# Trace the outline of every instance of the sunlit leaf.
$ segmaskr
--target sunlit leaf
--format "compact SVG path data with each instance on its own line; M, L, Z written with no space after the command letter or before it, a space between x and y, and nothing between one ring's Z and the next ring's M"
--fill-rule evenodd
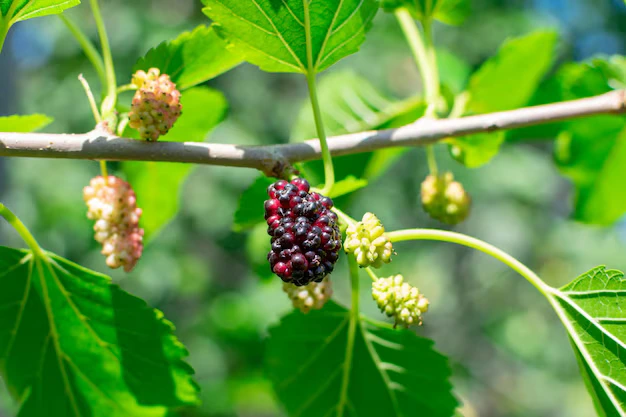
M399 416L413 416L446 417L452 416L458 404L449 382L450 372L446 358L434 350L432 341L419 337L409 330L395 330L386 325L372 322L361 317L355 317L346 309L330 301L321 311L314 311L306 315L296 311L284 317L279 325L271 329L266 356L266 369L276 393L290 416L310 417L331 416L358 416L362 417Z
M86 269L49 253L35 253L0 247L0 277L3 289L0 293L0 305L3 313L0 322L0 368L4 380L21 407L18 417L93 417L164 416L168 409L197 403L197 388L191 378L192 369L181 359L187 355L186 348L174 337L172 324L163 318L162 313L148 307L144 301L125 292L111 282L108 277Z
M142 208L143 212L140 225L144 228L147 239L150 239L175 216L178 211L181 187L193 168L191 164L155 162L123 162L122 168L129 182L133 187L137 195L138 206ZM203 141L211 130L224 119L227 108L227 103L224 97L220 92L204 87L197 87L184 92L182 96L183 114L163 140L180 142Z
M69 8L76 6L80 4L80 0L2 0L0 3L0 52L8 31L13 24L32 18L54 14L58 14Z
M335 183L333 187L328 194L328 197L334 198L350 194L363 188L367 186L368 181L363 179L358 179L352 176L349 176Z
M572 341L587 387L590 391L600 415L609 416L622 416L626 414L626 285L622 271L608 270L604 267L597 267L582 275L572 282L559 290L552 291L549 295L554 307L566 328Z
M34 132L42 129L52 123L53 119L47 116L38 114L24 116L20 115L16 115L0 117L0 132L19 132L23 133Z
M377 0L346 0L338 1L314 0L308 2L308 14L303 0L202 0L206 7L204 11L214 22L214 26L220 35L245 54L246 60L269 72L285 72L316 73L324 70L342 58L357 51L363 41L379 6Z
M470 77L465 108L466 115L504 111L526 106L537 90L542 80L550 69L554 59L554 51L557 38L556 33L549 31L539 31L528 35L506 41L495 55L487 61ZM478 167L488 162L498 153L500 144L504 142L504 134L501 132L472 135L467 137L450 139L450 150L453 157L469 167Z
M159 68L161 73L168 74L177 85L178 89L183 90L204 82L217 76L242 63L242 58L231 49L227 49L227 44L218 36L213 28L201 25L192 32L185 32L172 41L164 42L149 51L135 66L134 70L147 70L153 67Z

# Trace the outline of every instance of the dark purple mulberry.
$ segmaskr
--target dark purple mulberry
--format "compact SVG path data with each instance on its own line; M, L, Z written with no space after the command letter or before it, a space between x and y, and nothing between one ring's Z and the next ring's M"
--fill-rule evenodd
M272 271L284 281L300 287L313 282L320 282L332 271L337 260L342 243L341 233L337 224L337 215L330 210L333 206L332 200L317 193L310 193L310 185L305 179L297 178L289 182L281 180L269 186L267 192L270 199L265 202L265 216L268 226L268 233L271 238L271 250L268 257Z

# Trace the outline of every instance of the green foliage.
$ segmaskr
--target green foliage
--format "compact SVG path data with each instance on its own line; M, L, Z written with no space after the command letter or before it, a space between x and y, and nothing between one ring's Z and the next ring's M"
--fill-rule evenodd
M192 32L185 32L172 41L164 42L149 51L134 67L134 71L141 70L146 71L154 67L159 68L163 74L168 74L181 91L202 83L219 75L233 68L241 63L242 59L235 51L227 49L226 43L218 36L213 28L201 25Z
M601 266L591 270L559 290L555 290L549 296L570 337L588 388L593 397L599 416L620 416L626 413L625 399L626 395L626 364L625 360L626 346L626 333L624 333L624 325L626 305L626 282L621 271L609 270Z
M460 25L471 13L471 0L383 0L382 5L387 11L392 11L402 7L408 9L415 18L423 22L434 19L450 25Z
M304 2L300 0L285 0L280 2L272 0L202 0L206 6L204 11L214 22L215 27L219 34L245 55L246 60L269 72L281 72L318 73L329 67L342 58L357 51L364 39L378 8L378 0L348 0L330 3L322 1Z
M137 195L138 206L143 209L141 224L145 231L146 239L150 239L175 216L178 210L180 190L185 180L193 168L190 164L151 162L124 162L121 167L128 180L132 185ZM222 121L225 116L228 105L225 98L220 92L204 87L196 87L185 92L182 96L183 114L169 133L165 136L165 140L177 142L202 142L211 130Z
M555 149L555 159L562 173L571 179L576 187L576 195L574 217L578 220L588 223L604 225L610 225L620 218L626 211L626 198L616 190L621 189L623 182L623 164L626 159L626 149L624 142L626 135L626 122L623 118L607 116L599 116L590 118L562 123L556 126L560 130ZM587 63L577 64L568 64L561 68L548 86L554 97L565 99L580 98L607 92L615 88L622 88L626 79L623 72L626 67L622 59L595 59Z
M330 301L321 311L313 311L307 315L295 311L283 318L279 325L271 329L266 358L266 368L276 393L290 415L304 417L335 416L403 416L422 415L432 417L447 417L453 415L458 403L452 393L449 381L450 372L446 358L433 350L433 343L408 331L395 330L387 325L376 323L361 317L355 317L349 311Z
M369 81L349 70L343 70L322 77L318 87L323 122L328 135L338 135L365 131L398 127L414 122L424 114L426 107L422 99L413 98L398 102L385 97L373 87ZM372 179L381 174L395 162L406 150L405 149L389 149L368 153L338 157L335 164L336 176L340 179L350 177ZM292 142L316 137L315 123L310 103L306 102L302 108L292 134ZM312 182L319 183L323 181L323 165L321 161L312 161L303 164L303 170Z
M468 101L464 103L464 114L468 115L509 110L525 106L539 87L540 83L552 66L557 38L556 33L549 31L538 31L522 37L506 41L495 55L483 64L470 78L466 97L460 99ZM458 161L471 168L478 167L488 162L498 153L500 146L505 141L505 135L502 131L494 133L483 133L449 140L451 155Z
M3 312L0 324L0 367L3 378L13 395L22 404L19 417L90 417L164 416L168 408L197 404L197 389L190 376L193 371L182 359L188 352L173 334L173 325L159 312L148 307L144 302L113 285L108 277L88 270L52 254L31 252L0 247L0 275L3 289L0 293L0 302Z
M234 223L233 227L235 231L241 231L250 228L259 223L264 222L264 216L263 201L268 200L267 189L275 180L261 175L244 191L239 199L238 206L234 216Z
M4 0L0 2L0 52L2 51L2 47L7 34L11 26L17 22L26 20L32 18L54 14L58 14L69 8L76 6L80 4L80 0Z
M25 116L17 115L0 117L0 132L32 132L40 130L52 123L52 118L39 114L32 115Z

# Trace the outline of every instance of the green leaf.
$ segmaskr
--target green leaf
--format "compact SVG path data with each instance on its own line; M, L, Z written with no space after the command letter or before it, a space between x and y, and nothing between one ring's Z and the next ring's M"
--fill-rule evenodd
M264 222L264 213L263 202L268 199L267 188L276 180L261 175L244 191L239 200L238 207L235 213L233 229L238 232L248 229L259 223Z
M346 0L330 2L323 0L308 1L308 14L303 0L202 0L205 5L204 12L214 21L214 25L219 34L245 55L246 60L267 72L294 72L315 74L324 70L342 58L358 51L378 9L378 0Z
M339 181L334 184L332 190L328 193L328 197L334 198L350 194L363 188L367 186L368 181L364 179L358 179L353 176L349 176Z
M465 108L465 115L511 110L527 105L537 90L543 78L552 66L557 35L550 31L539 31L528 35L506 41L495 55L487 61L470 77ZM460 138L449 139L451 155L469 168L476 168L490 161L499 151L500 146L504 141L506 135L502 132L490 133L483 133Z
M612 270L607 270L603 265L587 272L559 290L554 290L547 294L568 332L576 353L584 379L600 415L607 416L622 416L626 414L626 332L623 325L626 320L626 283L623 272Z
M17 115L0 117L0 132L10 132L23 133L34 132L42 129L52 123L53 119L47 116L39 114L35 114L33 115L23 116Z
M0 371L11 393L21 404L20 417L93 417L164 416L168 409L197 403L197 388L191 378L192 370L182 359L188 353L173 334L173 325L163 318L163 314L148 307L144 301L125 292L111 282L110 278L88 270L50 253L35 254L31 252L0 247L0 277L3 289L0 293L0 303L3 313L0 322Z
M471 13L471 0L382 0L382 7L388 11L393 11L399 8L407 8L415 18L423 22L434 19L450 25L460 25Z
M461 138L455 138L447 140L450 145L449 150L452 157L459 162L469 168L477 168L487 163L498 154L501 146L505 139L505 132L496 132L494 133L482 133L468 136Z
M145 231L146 239L151 239L175 216L178 210L181 186L193 168L192 164L152 162L124 162L121 167L128 181L136 192L138 205L143 211L141 225ZM223 95L218 91L203 87L196 87L185 92L182 96L183 114L169 133L163 139L178 142L203 141L209 132L222 121L225 116L227 108L227 102Z
M488 60L471 76L468 89L469 95L469 100L466 107L467 113L474 114L487 113L515 109L526 105L532 97L543 78L552 66L557 38L556 33L551 31L538 31L522 37L507 40L493 57Z
M323 121L328 135L335 135L399 127L413 122L423 115L426 107L422 100L413 98L398 102L390 100L377 91L367 80L352 71L346 70L331 73L321 78L318 88ZM407 150L399 148L335 158L336 178L341 179L350 177L371 179L381 174ZM313 138L317 136L311 105L307 100L304 104L292 133L292 141L296 142L305 139ZM313 183L321 183L323 179L323 164L320 160L303 164L304 171Z
M54 14L58 14L69 8L76 6L80 4L80 0L2 0L0 3L0 52L8 31L13 24L32 18Z
M434 350L432 341L419 337L409 330L394 330L389 326L372 322L361 317L353 317L349 311L330 301L322 310L312 312L306 315L296 311L284 317L279 325L271 329L266 356L266 369L278 397L284 405L288 415L301 417L342 416L378 417L383 416L411 416L448 417L453 415L458 403L452 393L449 381L450 372L446 358Z
M622 217L626 211L626 198L621 192L615 192L623 187L623 165L626 160L626 120L619 116L598 116L557 124L556 129L560 131L555 148L555 160L562 173L572 180L576 188L574 218L586 223L602 225L610 225ZM564 100L582 98L607 92L614 88L622 88L625 79L624 74L626 67L623 59L610 58L602 60L596 59L586 63L568 64L561 69L552 80L552 88L557 96Z
M588 223L603 225L611 225L626 213L626 195L618 190L623 188L624 168L626 161L626 124L623 119L604 116L591 119L585 123L573 124L558 137L555 153L555 159L562 173L571 178L576 186L576 195L574 215L575 219Z
M179 90L184 90L209 80L239 65L242 61L241 56L227 48L227 44L218 36L213 28L201 25L192 32L185 32L175 39L171 41L164 42L152 49L135 64L134 71L147 70L154 67L159 68L161 72L169 75Z

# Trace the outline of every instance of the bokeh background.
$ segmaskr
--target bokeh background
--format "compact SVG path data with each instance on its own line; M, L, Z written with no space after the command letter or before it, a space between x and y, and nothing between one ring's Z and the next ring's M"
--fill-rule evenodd
M187 346L202 389L203 406L179 414L186 417L233 416L254 417L283 415L263 374L264 340L268 327L291 308L277 280L259 279L248 259L255 244L246 233L234 233L232 223L239 196L259 174L251 170L198 166L186 182L181 194L181 212L148 247L137 269L131 275L111 274L125 289L148 300L177 325L177 334ZM432 304L425 326L416 331L434 339L438 348L451 358L457 395L465 402L464 416L553 416L586 417L594 414L566 335L546 301L525 280L487 256L447 244L421 242L397 245L398 257L382 274L401 272L427 294ZM508 144L489 166L468 171L449 157L445 148L438 149L440 163L462 181L475 200L471 219L455 229L498 245L529 265L551 285L561 285L600 263L626 271L626 229L622 223L610 228L590 227L568 220L573 194L571 184L560 176L552 161L551 142ZM506 37L525 34L536 28L554 28L560 33L559 60L582 60L597 54L625 53L626 11L623 0L473 0L474 12L462 27L436 26L436 43L464 69L473 69L493 53ZM49 132L84 132L94 124L77 76L81 72L96 85L97 77L74 40L57 16L22 22L12 29L0 59L0 115L42 113L56 118ZM81 190L98 171L96 162L0 158L0 199L20 216L45 248L90 268L107 273L85 213ZM208 83L225 94L231 104L228 119L212 133L210 141L245 144L287 143L307 91L302 76L263 73L247 63ZM208 21L202 14L200 0L103 0L102 5L110 33L119 80L129 79L132 66L149 48ZM366 211L375 211L389 229L409 227L442 227L424 214L419 205L419 187L427 172L423 149L414 149L404 155L392 169L344 202L343 209L358 218ZM421 93L420 78L393 16L380 13L361 52L340 62L334 70L353 69L390 97L405 98ZM96 40L95 28L87 4L68 12ZM334 276L338 301L347 302L347 278L341 268ZM23 246L7 225L0 222L0 245ZM0 392L0 416L15 416L14 406L4 388ZM373 317L380 318L366 291L362 308Z

